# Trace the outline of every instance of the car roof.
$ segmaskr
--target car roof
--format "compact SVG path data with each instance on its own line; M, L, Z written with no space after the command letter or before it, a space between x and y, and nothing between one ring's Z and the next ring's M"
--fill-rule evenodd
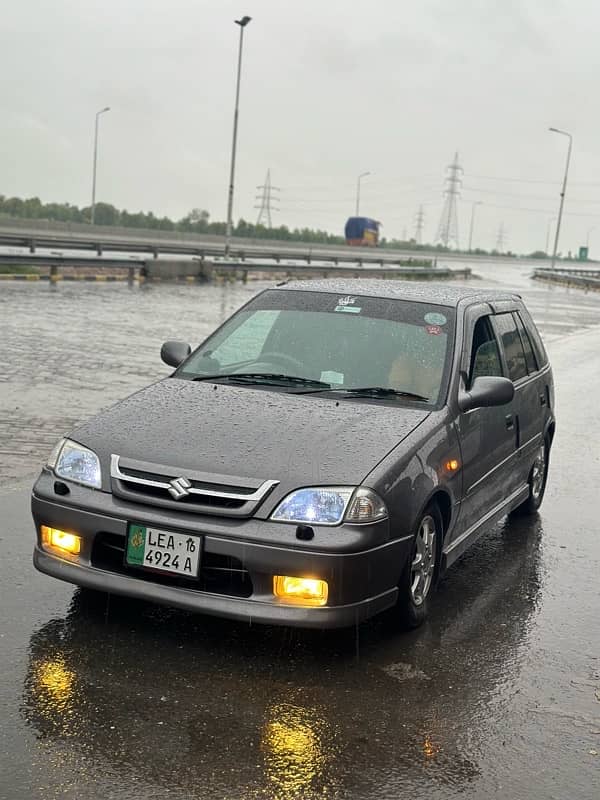
M345 295L347 294L413 301L455 307L463 300L478 302L497 302L503 300L520 300L520 296L514 292L474 288L435 282L422 282L376 279L362 279L331 279L292 281L281 284L276 288L285 290L321 292Z

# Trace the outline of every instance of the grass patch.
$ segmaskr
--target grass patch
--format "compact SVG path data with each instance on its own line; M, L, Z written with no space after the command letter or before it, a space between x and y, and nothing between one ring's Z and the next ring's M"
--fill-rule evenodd
M0 264L0 274L36 274L39 272L38 268L32 266L26 265L18 265Z

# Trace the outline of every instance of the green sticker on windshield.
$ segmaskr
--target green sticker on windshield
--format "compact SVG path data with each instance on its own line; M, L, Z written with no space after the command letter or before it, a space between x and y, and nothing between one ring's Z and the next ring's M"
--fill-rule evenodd
M349 295L338 298L337 305L334 310L337 312L360 313L362 308L355 305L357 298Z
M360 313L362 309L360 307L352 306L343 306L338 305L335 309L336 312L356 313Z
M424 315L424 320L427 324L439 326L443 325L447 322L447 318L441 313L434 312L430 312Z

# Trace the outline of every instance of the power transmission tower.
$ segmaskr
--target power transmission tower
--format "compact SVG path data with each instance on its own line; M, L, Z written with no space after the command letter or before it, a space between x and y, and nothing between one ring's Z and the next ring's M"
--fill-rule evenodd
M505 250L507 236L503 221L499 227L497 237L496 249L498 253L503 253Z
M456 152L452 164L447 167L448 174L445 180L445 184L444 195L445 199L437 234L437 241L448 247L452 244L458 249L459 243L459 236L457 206L457 201L460 196L463 170L459 163L458 151Z
M416 244L422 244L422 236L424 228L425 216L424 210L422 205L421 205L416 215L415 226L415 240Z
M260 201L260 205L253 206L259 209L257 221L256 225L265 224L262 219L266 220L266 227L272 228L271 210L276 211L279 209L273 203L272 192L279 192L280 188L272 186L271 181L270 169L268 168L265 179L264 184L256 187L261 193L254 198Z

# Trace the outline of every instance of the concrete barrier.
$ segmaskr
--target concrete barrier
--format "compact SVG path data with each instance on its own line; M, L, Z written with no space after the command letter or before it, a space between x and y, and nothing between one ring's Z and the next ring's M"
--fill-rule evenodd
M536 280L554 284L564 285L585 290L600 291L600 271L595 270L569 269L551 270L553 269L536 269L531 277Z

